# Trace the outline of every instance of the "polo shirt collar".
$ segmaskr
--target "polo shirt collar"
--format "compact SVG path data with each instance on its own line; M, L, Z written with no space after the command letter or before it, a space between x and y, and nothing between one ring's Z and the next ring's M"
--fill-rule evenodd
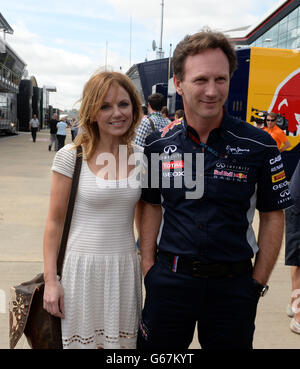
M150 117L154 116L158 116L162 117L162 116L161 112L157 111L156 111L152 113L151 112Z
M231 122L229 118L230 118L225 108L223 108L223 118L220 127L214 129L210 132L210 136L217 137L223 137L225 131L227 131L231 126ZM183 132L186 138L187 137L189 132L199 139L199 136L195 129L188 125L185 115L184 116L182 120Z

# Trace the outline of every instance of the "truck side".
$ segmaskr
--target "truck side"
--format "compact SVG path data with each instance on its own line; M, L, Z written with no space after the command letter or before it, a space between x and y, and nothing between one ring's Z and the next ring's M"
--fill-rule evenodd
M277 124L286 134L291 144L290 148L282 154L283 161L288 179L290 178L300 157L300 52L296 50L270 48L250 47L252 48L242 49L237 51L238 61L238 68L232 79L227 104L227 108L230 114L245 120L250 123L255 125L259 120L263 120L268 112L273 111L279 115Z

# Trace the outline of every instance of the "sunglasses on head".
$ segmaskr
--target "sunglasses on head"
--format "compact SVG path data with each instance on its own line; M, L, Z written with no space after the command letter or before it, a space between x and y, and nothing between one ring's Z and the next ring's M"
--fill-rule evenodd
M266 121L274 122L276 120L274 119L266 119Z

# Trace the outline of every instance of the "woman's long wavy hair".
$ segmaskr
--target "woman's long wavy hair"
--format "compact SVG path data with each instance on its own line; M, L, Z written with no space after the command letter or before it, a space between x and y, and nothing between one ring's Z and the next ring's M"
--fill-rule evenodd
M123 135L121 139L121 144L127 145L131 151L131 143L134 138L136 128L140 122L142 115L141 101L137 91L134 85L126 75L116 72L96 72L87 82L84 86L79 113L79 127L81 128L81 132L76 137L74 142L75 148L83 144L85 151L85 159L88 160L91 158L95 151L100 138L100 134L97 122L96 121L96 116L103 103L109 89L113 84L117 83L126 90L130 97L133 110L132 114L133 116L132 123L126 134Z

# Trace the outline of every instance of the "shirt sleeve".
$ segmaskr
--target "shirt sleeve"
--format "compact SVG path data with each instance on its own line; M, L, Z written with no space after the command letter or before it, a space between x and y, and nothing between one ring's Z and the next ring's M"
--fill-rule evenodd
M56 154L53 161L53 166L52 164L51 170L57 172L66 176L72 179L74 170L76 158L76 151L73 146L75 146L73 144L69 144L60 149Z
M296 207L300 212L300 159L291 179L290 186L289 186L292 199Z
M152 188L153 184L151 181L151 151L149 147L150 146L145 146L144 151L144 157L143 155L144 161L142 171L142 192L141 199L146 202L156 205L161 204L161 198L160 189L158 188ZM160 173L156 173L157 176Z
M285 133L281 130L278 135L281 143L285 143L288 139Z
M151 133L150 123L148 119L149 118L143 118L139 127L138 128L136 137L134 143L137 145L144 147L145 145L145 140L147 136ZM149 129L150 127L150 131Z
M293 205L288 185L288 182L285 174L284 167L281 156L277 147L270 146L266 148L263 159L263 164L261 168L257 185L257 202L256 206L259 211L266 212L283 209Z

